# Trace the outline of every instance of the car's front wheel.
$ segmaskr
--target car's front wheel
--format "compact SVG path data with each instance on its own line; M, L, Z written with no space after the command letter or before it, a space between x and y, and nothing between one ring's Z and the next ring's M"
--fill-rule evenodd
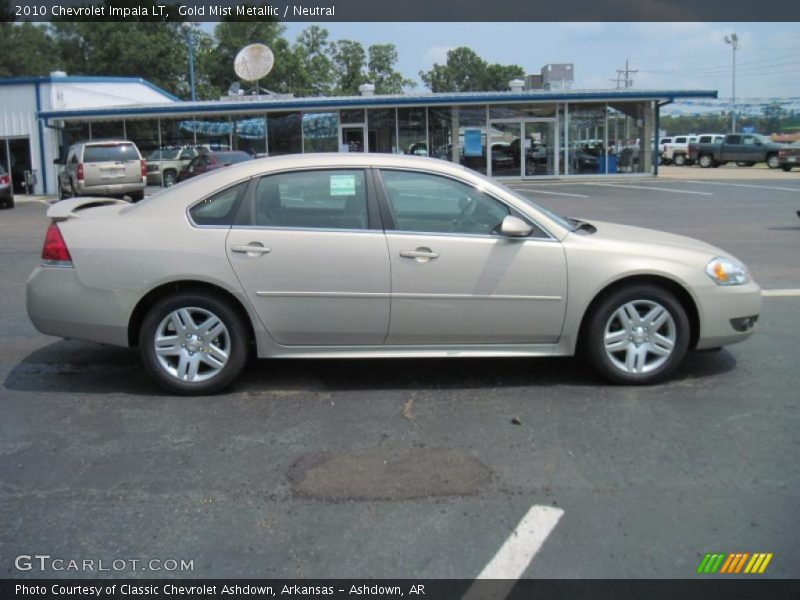
M710 155L704 154L699 157L698 163L701 168L707 168L712 167L714 163L713 159Z
M230 385L238 376L246 364L248 352L247 328L241 316L228 302L215 295L202 292L186 292L169 296L159 301L148 311L141 326L139 338L140 354L147 370L161 386L172 392L183 395L200 395L216 393Z
M584 343L584 350L591 365L600 375L613 382L627 384L650 384L664 379L676 368L686 354L689 345L690 327L686 311L672 293L654 285L637 285L615 291L601 301L591 315Z
M162 181L163 187L170 187L176 184L177 180L177 175L176 171L172 170L168 170L163 173L162 177Z

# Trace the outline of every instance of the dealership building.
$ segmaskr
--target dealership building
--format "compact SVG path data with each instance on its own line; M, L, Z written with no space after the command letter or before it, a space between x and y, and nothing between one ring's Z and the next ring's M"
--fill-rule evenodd
M145 156L160 148L200 144L211 149L242 149L259 157L308 152L375 152L425 155L459 163L489 176L514 179L573 178L607 175L637 177L657 174L657 137L660 108L682 98L717 98L716 90L606 90L526 89L523 80L510 81L509 91L491 92L375 95L373 86L363 85L358 96L296 98L289 95L234 95L215 101L182 101L140 78L70 76L57 72L45 77L0 79L0 164L12 174L16 193L57 193L56 159L65 156L67 146L80 140L127 139L134 141Z

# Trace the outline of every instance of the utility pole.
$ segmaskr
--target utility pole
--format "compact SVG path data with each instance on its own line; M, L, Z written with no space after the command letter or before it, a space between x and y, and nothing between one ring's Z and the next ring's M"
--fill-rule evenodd
M732 74L732 99L731 122L731 133L736 133L736 52L738 49L738 36L734 31L730 37L726 35L724 38L725 43L731 45L733 53Z
M621 88L620 82L620 78L624 75L624 88L627 89L633 87L633 81L631 76L639 71L637 70L631 70L629 67L629 59L626 58L625 69L617 69L617 89Z

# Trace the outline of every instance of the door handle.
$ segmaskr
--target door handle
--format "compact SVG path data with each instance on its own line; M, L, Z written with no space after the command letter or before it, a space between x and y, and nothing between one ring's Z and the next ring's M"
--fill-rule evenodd
M419 262L428 262L439 257L438 253L432 251L428 248L418 248L415 250L408 250L400 251L400 256L404 258L412 258Z
M231 247L231 251L237 253L260 255L267 254L271 252L271 248L265 247L258 243L252 243L248 245L235 245Z

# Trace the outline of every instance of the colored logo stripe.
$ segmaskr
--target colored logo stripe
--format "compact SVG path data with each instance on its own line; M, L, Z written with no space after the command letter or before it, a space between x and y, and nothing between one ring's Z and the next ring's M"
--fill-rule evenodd
M750 574L762 574L773 557L773 553L744 553L740 552L727 554L723 553L707 553L702 560L697 568L697 574L712 574L716 573L725 574L737 574L741 573Z

